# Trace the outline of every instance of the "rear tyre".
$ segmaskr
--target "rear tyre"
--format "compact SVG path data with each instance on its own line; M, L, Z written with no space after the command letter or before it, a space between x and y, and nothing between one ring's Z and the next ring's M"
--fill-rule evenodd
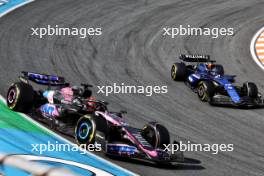
M257 98L258 96L258 89L255 83L251 82L246 82L243 84L243 88L246 93L247 96L251 98Z
M201 101L205 101L209 102L214 95L215 93L215 91L213 83L209 81L202 81L198 83L197 90L198 97L199 97Z
M83 144L90 145L88 144L93 144L95 141L96 126L95 122L92 117L91 115L83 115L78 121L75 128L75 137L76 141L79 145Z
M167 128L160 124L153 122L152 123L146 124L143 128L142 132L142 136L146 139L146 141L150 144L155 148L159 148L163 149L166 147L163 145L167 144L166 145L170 144L170 136L168 131Z
M34 100L34 91L32 86L28 84L22 82L19 82L12 84L8 90L7 95L7 99L6 97L7 102L7 106L11 109L15 111L22 112L27 112L32 108Z
M184 63L175 63L172 65L171 72L171 76L173 80L178 81L184 81L186 79L187 75L187 71L186 67Z

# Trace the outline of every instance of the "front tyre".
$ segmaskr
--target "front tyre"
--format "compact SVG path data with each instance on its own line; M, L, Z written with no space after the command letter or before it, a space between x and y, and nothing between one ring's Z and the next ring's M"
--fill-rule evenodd
M87 144L85 145L93 144L95 142L95 138L96 128L95 122L92 117L91 115L84 115L79 119L75 128L75 138L77 143L81 145L82 144Z
M8 90L7 95L6 102L7 100L7 106L11 109L15 111L22 112L28 112L31 108L33 106L34 100L34 91L32 86L28 84L22 82L19 82L12 84Z
M243 84L243 88L246 93L247 96L251 98L257 98L258 96L258 89L255 83L251 82L246 82Z
M152 147L157 148L165 149L164 148L165 146L163 145L167 145L170 144L170 136L168 131L167 128L160 124L155 122L151 122L147 124L143 127L141 135L145 138L148 143L152 145Z
M206 102L210 101L210 99L214 96L215 92L214 86L212 82L208 81L201 81L200 83L199 81L197 88L197 92L198 96L201 101L208 101Z
M172 65L171 72L171 76L173 80L178 81L184 81L186 79L187 75L187 71L186 67L184 63L175 63Z

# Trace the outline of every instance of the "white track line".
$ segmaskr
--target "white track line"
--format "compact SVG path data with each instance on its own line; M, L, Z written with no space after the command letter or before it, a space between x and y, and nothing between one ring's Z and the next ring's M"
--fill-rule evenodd
M4 12L0 14L0 18L9 13L20 7L21 7L34 1L36 0L29 0L27 1L26 1L11 8Z
M75 145L74 143L60 136L56 133L47 128L36 121L32 119L32 118L25 114L21 113L19 113L20 115L30 122L52 135L57 138L71 145ZM91 156L97 159L98 160L102 161L112 166L129 174L133 176L139 176L139 175L130 171L115 164L96 155L92 153L87 151L86 154ZM0 96L0 100L3 101L6 105L6 100L1 94ZM79 149L81 150L80 146Z
M96 173L94 174L97 176L114 176L114 175L108 172L86 164L80 163L79 162L66 160L55 158L43 156L25 155L14 155L12 156L17 156L30 161L45 161L57 163L61 163L66 165L73 166L80 168L81 168L90 172Z
M264 71L264 66L261 62L256 54L255 44L257 40L257 38L259 42L260 41L264 41L264 38L259 38L259 40L258 37L259 37L262 32L264 31L264 27L262 27L253 37L251 41L250 47L250 51L253 59L259 67L263 69Z
M261 43L261 44L256 43L255 47L256 46L264 46L264 44Z

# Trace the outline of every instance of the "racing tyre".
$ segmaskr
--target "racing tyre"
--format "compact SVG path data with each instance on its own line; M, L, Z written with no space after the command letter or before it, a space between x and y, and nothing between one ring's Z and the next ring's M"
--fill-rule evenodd
M32 86L28 84L22 82L18 82L13 84L12 84L8 90L7 95L6 102L7 100L7 106L11 109L15 111L22 112L28 112L33 105L34 99L34 91Z
M258 89L255 83L251 82L246 82L243 84L243 88L246 93L248 97L253 98L257 98L258 96Z
M184 81L186 79L187 75L187 71L186 67L184 63L175 63L172 65L171 72L171 76L173 80L178 81Z
M197 90L198 97L199 97L201 101L208 101L208 103L213 96L214 96L215 92L214 86L212 82L208 81L202 81L198 83Z
M95 142L96 125L95 122L92 117L91 115L84 115L79 119L75 128L75 138L77 143L81 145L82 144L87 144L85 145L92 144Z
M170 145L170 136L168 131L167 128L160 124L155 122L153 122L146 124L143 128L141 135L145 138L147 142L153 146L155 148L159 148L163 149L165 148L164 144L168 145L169 143Z

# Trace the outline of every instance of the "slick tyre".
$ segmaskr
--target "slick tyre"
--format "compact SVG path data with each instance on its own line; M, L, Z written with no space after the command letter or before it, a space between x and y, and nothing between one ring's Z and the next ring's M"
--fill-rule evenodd
M184 63L175 63L172 65L171 72L171 76L174 81L184 81L186 79L187 75L187 71L186 67Z
M253 98L257 98L258 96L258 89L255 83L251 82L246 82L243 84L243 88L246 93L248 97Z
M214 96L215 92L214 86L212 82L208 81L202 81L198 83L197 89L197 93L200 100L203 101L210 102L211 98Z
M90 145L88 144L93 144L95 141L96 129L96 125L94 120L92 116L90 115L83 115L78 121L75 128L75 138L76 142L80 145L83 144Z
M27 112L32 108L34 100L34 91L32 86L28 84L22 82L18 82L13 84L12 84L8 90L7 95L6 102L7 100L7 106L11 109L15 111L22 112Z
M145 125L142 130L142 135L146 140L149 144L150 144L155 148L159 148L163 149L166 147L163 145L167 145L170 144L170 136L168 131L167 128L160 124L158 123L152 122Z

